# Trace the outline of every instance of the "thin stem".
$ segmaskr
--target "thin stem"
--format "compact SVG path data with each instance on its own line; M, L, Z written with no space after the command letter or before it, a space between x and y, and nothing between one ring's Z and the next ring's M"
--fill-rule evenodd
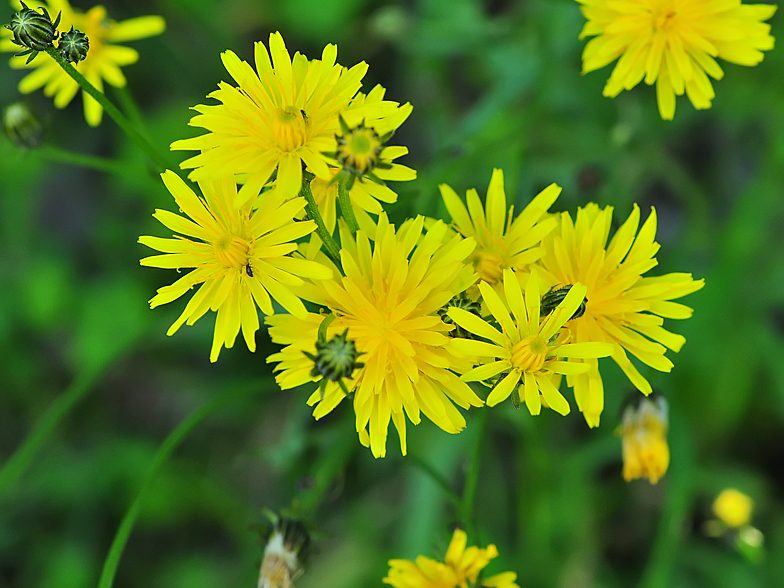
M453 490L447 480L430 464L415 454L409 453L409 459L431 478L443 491L446 497L455 507L458 511L462 511L462 507L461 500Z
M30 432L21 445L8 460L0 471L0 495L4 494L9 488L18 481L42 446L50 437L55 428L79 401L87 394L104 371L105 364L98 367L81 373L67 389L64 393L55 400L40 419L38 419Z
M246 382L216 397L196 411L174 430L162 443L152 461L134 501L124 516L115 536L105 561L99 581L98 588L111 588L122 553L132 531L152 481L157 472L183 440L203 421L219 409L228 404L251 394L258 394L263 385L257 380L249 384Z
M318 467L313 476L314 483L299 495L292 503L292 510L303 516L312 513L319 505L323 497L332 485L333 481L345 470L346 465L353 454L356 446L356 436L351 427L338 426L337 430L338 438L321 457Z
M99 171L121 175L134 174L134 170L130 169L122 162L105 158L77 153L52 146L45 145L32 152L41 157L50 161L65 163L88 168L94 169Z
M304 176L300 193L307 201L306 210L308 217L314 220L317 225L317 233L321 239L327 254L336 264L340 265L340 249L332 236L327 229L325 224L318 210L318 208L310 188L310 182Z
M486 429L488 409L479 410L475 435L474 444L472 448L471 459L466 476L465 484L462 498L461 513L468 537L476 540L476 531L474 519L475 499L476 491L479 477L480 467L481 450L484 439Z
M355 216L349 192L346 188L346 183L351 176L346 177L338 182L338 199L343 217L350 231L354 234L359 230L359 226Z
M120 107L128 119L146 135L147 135L143 119L140 111L133 97L126 86L117 88L113 88L114 92L119 102Z
M159 169L159 171L163 171L170 167L166 160L145 137L140 134L118 109L79 72L51 45L46 51L60 66L67 73L80 85L82 89L99 102L105 111L138 146L146 153Z

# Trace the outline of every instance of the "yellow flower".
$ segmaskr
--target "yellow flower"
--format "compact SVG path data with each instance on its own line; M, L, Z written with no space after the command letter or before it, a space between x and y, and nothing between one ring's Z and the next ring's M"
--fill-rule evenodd
M742 527L750 522L754 504L751 498L747 495L733 488L727 488L720 493L713 503L713 513L730 528L738 528Z
M659 263L654 259L660 245L654 241L656 230L656 214L654 209L635 238L640 219L640 209L635 205L631 214L607 245L613 210L611 206L601 209L594 202L578 210L575 223L567 212L561 213L560 228L549 235L542 244L546 252L537 264L549 286L563 286L579 282L585 285L587 301L584 314L570 322L569 326L575 342L603 341L617 344L613 358L634 385L647 396L651 391L651 386L626 356L626 350L651 368L668 373L674 365L664 354L667 348L678 353L686 339L661 327L664 318L683 319L691 316L693 309L671 301L703 288L705 280L693 280L691 274L672 273L656 277L640 277ZM604 403L603 386L596 359L577 360L592 365L591 372L567 376L568 384L573 387L576 401L590 427L598 426Z
M195 268L172 284L159 289L150 302L152 308L180 298L198 284L202 284L166 334L172 335L185 323L192 325L209 310L217 311L210 361L216 361L222 347L231 348L241 328L248 349L255 352L255 334L259 326L256 304L266 316L273 314L272 298L292 314L303 317L308 313L294 290L304 282L302 278L325 279L331 277L333 271L321 264L292 255L297 249L295 240L310 234L316 226L314 221L293 222L293 218L306 205L303 197L287 201L274 197L258 198L258 208L252 208L252 200L237 210L233 205L236 195L236 185L231 177L199 183L204 199L199 198L174 172L167 170L161 177L180 208L191 219L163 210L157 210L153 216L168 228L182 234L173 239L144 236L139 238L139 242L165 254L143 258L140 263L145 266L174 269Z
M34 1L25 3L32 9L46 8L53 19L61 12L60 29L67 31L72 26L88 35L90 46L86 58L75 65L76 69L99 90L103 92L103 80L116 87L124 87L127 81L119 67L135 63L140 56L134 49L116 44L122 42L136 40L160 34L165 30L165 20L159 16L147 16L130 19L119 23L109 19L104 6L96 6L84 13L72 8L66 0L51 0L47 2ZM36 69L19 82L19 92L26 94L44 86L44 95L55 96L54 103L57 108L64 108L73 99L80 87L49 55L40 54L29 64L25 64L27 57L11 57L10 66L16 69ZM85 118L89 125L96 126L101 122L103 110L100 104L87 94L83 92ZM4 51L19 51L18 47L12 44L8 38L0 41L0 49ZM17 8L21 8L21 2L12 2Z
M647 477L651 484L656 484L666 471L669 463L669 450L666 438L668 427L668 404L662 396L654 398L641 398L637 407L627 406L623 413L622 422L623 477L627 482L637 478Z
M615 97L623 90L629 90L643 80L649 85L656 82L659 111L662 119L673 119L676 103L675 96L685 92L696 109L709 109L715 92L707 75L719 80L725 74L714 58L718 57L739 65L754 66L763 60L762 51L772 49L774 44L769 25L762 23L774 14L776 6L764 4L743 5L737 0L577 0L587 21L579 38L594 36L583 51L583 74L601 68L620 57L604 89L604 96Z
M492 285L500 281L504 269L509 268L519 271L524 270L541 256L543 251L539 246L540 241L558 225L553 218L543 218L562 190L553 183L534 198L513 221L513 207L507 208L502 169L494 169L488 189L485 209L475 189L467 190L467 208L451 187L444 184L439 186L445 204L452 218L454 228L465 237L473 237L478 245L470 259L481 279Z
M277 190L286 198L296 197L302 186L302 164L317 177L329 181L332 177L329 166L332 161L325 154L336 150L335 134L340 131L339 114L352 124L359 124L362 119L382 133L396 128L410 114L411 106L383 100L383 87L353 103L368 67L363 61L348 70L336 63L337 49L335 45L326 45L321 60L309 60L298 52L291 58L280 33L272 33L269 38L269 53L261 41L255 44L255 70L230 50L220 55L224 65L239 87L222 82L208 97L219 101L220 105L199 105L192 108L200 113L191 119L190 125L206 129L208 133L197 137L176 141L170 146L174 150L196 150L202 152L181 163L182 169L193 169L188 177L195 181L233 174L242 176L244 183L238 194L237 207L254 197L277 171Z
M349 391L353 391L357 430L362 444L370 447L374 457L385 457L388 427L390 418L398 431L402 454L406 454L406 415L413 424L419 424L421 412L448 433L459 433L465 426L465 419L453 404L466 408L483 404L470 387L452 372L470 369L468 362L453 355L447 347L451 327L440 319L438 312L450 299L473 283L476 275L465 261L475 244L458 236L444 243L448 227L439 221L423 234L424 218L418 217L397 232L383 212L379 217L374 246L364 231L358 230L355 241L345 230L342 234L341 262L346 276L339 280L326 280L301 293L337 316L327 327L326 340L347 330L347 338L354 342L362 366L343 382ZM322 377L312 375L313 361L303 353L316 354L317 331L324 317L310 313L303 319L282 315L267 318L271 339L287 347L268 358L268 362L279 362L277 380L282 389L320 381ZM345 396L338 382L328 381L310 397L308 404L317 404L313 414L317 420L336 407Z
M517 277L510 268L503 271L503 300L487 282L480 282L479 288L484 302L500 326L501 332L485 320L461 308L453 307L448 310L448 316L461 327L491 342L455 338L451 344L461 352L481 358L491 358L496 361L486 362L462 376L464 381L484 381L499 377L486 401L488 406L494 406L509 397L521 385L524 391L523 396L530 413L535 416L540 413L543 398L548 407L563 415L568 414L571 407L550 379L555 374L576 374L589 370L589 365L566 362L563 358L597 358L613 354L614 344L594 342L569 343L571 336L568 329L562 328L582 302L585 291L584 285L576 283L557 307L540 321L540 296L537 273L535 268L527 281L524 295Z
M467 588L477 586L492 588L520 588L516 583L516 572L505 572L477 582L480 573L498 554L497 548L492 544L485 548L472 547L466 548L467 540L466 532L456 528L449 546L443 563L423 556L418 556L415 561L395 559L389 561L390 570L383 582L389 584L395 588Z

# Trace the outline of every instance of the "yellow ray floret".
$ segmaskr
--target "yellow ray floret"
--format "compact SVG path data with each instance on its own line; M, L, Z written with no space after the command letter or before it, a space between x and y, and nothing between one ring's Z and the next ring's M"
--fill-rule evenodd
M752 67L763 60L763 51L773 49L774 39L770 34L770 26L763 22L773 16L777 6L765 4L745 5L739 0L577 0L587 21L579 38L594 37L586 46L583 55L583 74L603 67L620 57L604 90L604 95L614 97L624 90L629 90L643 80L649 85L656 82L659 111L663 119L672 119L675 111L675 96L686 93L696 109L710 108L715 93L708 76L718 80L725 74L714 58Z
M486 402L488 406L494 406L515 393L524 401L532 415L540 414L543 398L545 405L563 415L570 412L569 404L552 382L552 376L574 374L588 371L589 365L566 362L566 358L596 358L612 355L615 346L608 343L593 342L571 343L569 330L562 328L579 306L584 297L585 287L577 282L556 309L544 317L540 316L541 298L538 283L539 279L535 267L526 283L524 295L517 277L511 269L505 269L503 273L503 298L485 281L478 285L484 301L501 330L471 313L459 308L449 308L448 315L454 322L486 341L456 338L450 343L461 352L484 359L478 366L461 377L467 381L495 381Z
M603 341L617 344L613 358L634 385L645 394L651 393L651 386L627 357L627 351L651 368L668 373L674 364L664 355L667 348L678 353L685 341L684 337L670 332L662 327L664 318L684 319L692 316L691 308L672 301L702 288L705 280L694 280L690 274L672 273L656 277L640 277L658 264L655 256L660 246L655 240L657 216L654 208L639 231L640 211L636 205L628 218L607 244L612 218L612 206L601 209L594 202L578 210L574 223L568 212L561 213L559 228L542 241L545 253L537 263L540 273L551 286L563 286L579 282L585 285L587 301L583 315L568 322L575 342ZM590 426L598 426L604 403L603 385L596 360L578 360L593 366L589 372L566 377L570 386L574 387L577 403Z
M470 586L481 586L491 588L520 588L516 583L517 574L513 572L506 572L478 581L479 576L492 559L498 556L497 547L492 544L485 548L467 547L467 535L462 529L455 529L443 563L423 556L417 557L415 561L395 559L389 561L390 569L383 582L397 588L454 588Z
M441 321L438 312L449 300L474 282L475 274L465 260L476 244L457 235L444 243L448 228L442 221L423 232L424 218L418 217L397 232L381 212L374 245L363 230L358 231L355 239L344 232L341 260L345 275L340 279L321 281L308 290L312 299L336 316L327 329L327 340L347 330L348 339L353 341L364 365L343 382L353 396L357 430L362 443L370 447L375 457L385 457L388 426L391 419L399 434L402 453L406 455L406 418L418 425L421 412L442 429L455 434L465 428L465 419L455 406L482 406L482 402L458 374L472 366L448 350L450 326ZM314 363L303 352L314 354L318 328L324 316L309 314L303 318L283 316L267 317L272 340L286 346L280 353L270 356L267 361L276 362L277 380L283 389L322 380L310 373ZM313 415L319 419L340 403L345 395L338 383L329 381L309 398L309 404L317 404Z
M60 30L65 32L72 27L85 33L89 39L89 50L85 59L75 64L76 69L99 91L103 91L103 80L116 87L126 86L126 80L119 67L135 63L140 56L134 49L115 44L140 39L160 34L165 30L165 20L159 16L143 16L120 22L110 20L104 6L96 6L84 13L71 7L67 0L50 0L49 2L31 1L25 4L32 9L46 8L52 18L61 13ZM80 87L49 55L40 54L30 63L26 64L27 57L12 57L9 64L16 69L35 69L19 82L19 92L27 94L43 86L45 95L54 97L55 106L62 109L73 99ZM83 93L85 120L93 127L101 123L103 110L100 104L87 94ZM0 50L18 52L19 47L11 43L9 39L3 39L0 43ZM21 9L21 2L11 2L17 9Z
M245 182L238 194L237 207L252 198L275 176L277 189L284 198L295 197L302 186L302 165L317 177L329 181L332 176L329 167L330 160L325 154L336 150L335 134L340 131L339 116L353 120L361 116L387 132L403 122L411 110L411 106L383 100L383 88L354 101L368 66L362 62L348 69L336 63L337 49L335 45L326 45L320 60L309 60L298 52L291 57L279 32L269 36L269 50L260 42L255 43L255 69L230 50L220 55L224 65L237 87L221 81L218 89L207 96L221 102L217 105L199 105L192 108L199 112L188 124L208 130L208 134L173 142L172 150L195 150L201 152L181 163L182 169L192 169L188 177L195 181L233 174L242 174Z
M161 176L185 217L163 210L156 210L154 216L166 227L180 234L172 239L144 236L139 238L139 242L164 253L142 259L140 263L146 266L172 269L195 268L170 285L162 287L150 302L151 308L177 300L196 286L201 284L167 334L172 335L184 324L192 325L209 310L217 312L215 328L210 360L216 361L222 347L231 348L241 328L248 349L255 352L255 334L259 326L257 305L265 315L273 314L272 298L291 313L304 318L306 310L296 291L305 278L326 279L332 277L332 270L317 262L303 259L296 252L296 240L310 234L316 226L314 221L293 222L293 218L304 208L305 199L260 198L258 208L253 208L252 201L237 209L233 206L237 190L232 177L199 183L204 199L200 198L171 170Z
M503 170L494 169L488 189L484 208L475 189L468 190L465 205L450 186L443 184L439 186L445 204L451 216L454 228L462 235L476 239L477 247L470 258L481 278L492 285L500 281L504 269L509 268L522 272L543 254L539 242L558 225L554 219L545 217L547 212L562 191L555 183L547 187L532 200L519 215L513 218L513 207L508 208L504 187Z

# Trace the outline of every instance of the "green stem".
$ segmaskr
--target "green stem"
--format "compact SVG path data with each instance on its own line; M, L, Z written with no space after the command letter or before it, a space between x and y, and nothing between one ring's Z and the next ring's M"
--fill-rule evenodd
M160 172L169 168L166 158L162 156L148 140L141 135L125 117L106 97L103 93L99 91L52 46L45 50L60 66L66 72L80 85L82 89L99 102L105 111L138 146L146 153L159 169Z
M338 199L344 221L345 220L350 231L354 234L359 230L359 226L355 216L349 192L346 187L347 178L338 181Z
M409 459L431 478L443 491L446 497L455 507L458 511L462 511L462 505L461 500L453 490L445 477L440 474L433 466L418 456L409 452Z
M214 398L204 406L193 413L166 438L159 448L143 480L138 493L133 503L124 516L115 536L105 561L99 581L98 588L111 588L122 553L132 531L152 481L158 470L185 438L205 419L222 407L238 399L251 394L257 394L263 387L258 380L250 384L246 382Z
M351 427L341 426L349 423L343 422L338 429L339 438L321 457L318 468L313 475L314 482L308 489L303 491L293 502L292 509L298 516L305 516L315 511L324 495L332 485L333 481L344 471L347 463L352 455L357 444L356 434Z
M59 396L36 423L31 431L22 444L13 454L0 471L0 495L4 494L19 479L41 447L49 438L56 427L71 410L92 388L94 384L104 371L105 363L102 366L86 371L79 375L63 394Z
M120 107L126 116L145 136L147 135L142 115L133 97L126 86L114 88L114 93L117 97Z
M306 210L308 217L314 220L317 226L317 233L321 239L327 254L336 264L340 266L340 249L332 236L327 229L325 224L318 210L318 208L310 188L310 183L308 179L304 177L300 193L307 201Z
M77 153L47 145L37 149L32 152L41 157L50 161L65 163L93 169L104 172L125 175L135 173L134 170L128 168L124 163L110 159Z
M474 518L475 498L480 471L481 451L484 439L487 421L487 415L490 411L485 408L480 410L477 419L478 423L475 427L475 437L471 455L471 459L466 476L461 508L461 515L466 528L466 533L470 539L477 540Z
M476 526L474 523L474 508L476 504L476 487L479 480L479 472L481 465L482 443L485 437L485 431L487 428L487 415L490 411L486 409L479 411L477 418L478 423L475 428L474 446L471 451L471 458L466 475L465 487L463 489L463 498L460 510L468 537L476 540Z

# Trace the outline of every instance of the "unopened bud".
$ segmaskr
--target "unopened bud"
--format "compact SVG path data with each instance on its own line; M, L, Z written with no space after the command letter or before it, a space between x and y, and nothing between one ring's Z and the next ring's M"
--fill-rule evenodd
M15 102L6 107L3 112L3 125L6 133L11 141L20 147L33 148L40 146L44 134L42 125L34 115L26 104L22 102Z
M89 40L85 33L78 30L74 30L73 25L70 31L63 33L60 38L58 49L60 53L67 62L77 63L85 59L89 49Z

